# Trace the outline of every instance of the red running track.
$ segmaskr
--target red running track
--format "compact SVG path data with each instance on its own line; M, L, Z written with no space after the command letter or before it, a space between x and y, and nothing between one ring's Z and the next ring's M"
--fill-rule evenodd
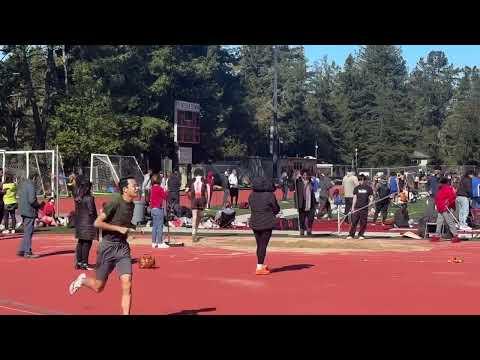
M267 255L268 264L279 271L267 276L260 277L253 274L256 261L253 253L200 247L171 248L154 251L159 268L151 270L141 270L134 264L134 277L132 314L480 314L480 243L464 242L457 244L445 243L433 244L433 250L418 252L363 252L315 254L272 252ZM103 293L97 294L83 288L72 297L67 292L68 283L80 273L73 269L73 250L75 245L70 236L50 235L34 235L34 251L49 255L33 260L25 260L14 255L19 240L0 240L0 271L3 275L0 290L0 314L119 314L120 287L117 277L112 276ZM153 251L148 245L133 246L133 256ZM463 257L464 263L447 263L451 256ZM421 243L410 239L409 243ZM93 263L95 251L91 253Z

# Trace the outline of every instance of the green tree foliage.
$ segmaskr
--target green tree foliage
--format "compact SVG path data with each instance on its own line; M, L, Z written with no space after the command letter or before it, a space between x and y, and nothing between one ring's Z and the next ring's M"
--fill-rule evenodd
M35 46L29 45L9 45L1 47L0 60L0 148L16 149L51 148L58 144L67 167L88 162L90 151L131 155L156 161L165 156L173 157L173 109L175 99L201 103L201 144L194 146L194 162L256 155L269 156L269 131L273 116L273 45L245 45L238 47L226 47L215 45L157 45L143 46L121 45L76 46L60 45ZM278 46L278 125L282 156L314 155L317 143L319 159L329 162L351 164L357 147L360 166L408 165L410 155L416 150L429 153L436 162L472 162L479 158L479 72L477 68L455 69L442 51L433 51L420 60L409 75L399 46L367 45L348 57L342 67L324 60L309 67L302 46Z
M90 159L90 153L102 153L113 154L118 152L121 147L122 140L119 136L121 128L118 119L112 111L110 98L101 92L102 86L102 80L93 78L92 66L88 63L79 63L74 66L73 86L71 90L71 96L65 99L58 107L55 115L51 120L52 145L58 145L65 164L82 165Z

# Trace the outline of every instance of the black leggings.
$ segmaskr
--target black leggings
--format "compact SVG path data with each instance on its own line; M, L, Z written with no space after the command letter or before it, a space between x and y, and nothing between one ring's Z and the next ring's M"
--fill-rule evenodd
M16 226L16 220L15 213L15 209L11 210L4 209L4 225L6 230L11 229L11 230L15 230ZM10 215L11 221L11 226L9 229L8 224L8 219Z
M239 192L238 188L230 188L230 193L231 203L232 207L234 205L236 206L238 202L238 192ZM233 199L235 199L235 203L234 201Z
M257 246L257 264L264 264L265 257L266 255L266 251L270 238L272 234L272 229L268 229L270 230L254 230L253 229L256 240Z
M78 264L88 264L88 261L90 249L92 245L92 241L90 240L85 240L79 239L77 244L76 251L76 259Z

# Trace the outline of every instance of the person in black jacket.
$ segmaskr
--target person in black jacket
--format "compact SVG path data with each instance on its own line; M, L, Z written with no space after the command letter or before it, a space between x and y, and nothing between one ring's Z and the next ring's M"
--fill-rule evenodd
M300 177L296 179L295 204L298 210L299 214L299 223L300 235L303 236L306 230L308 235L312 235L312 226L315 213L315 209L317 204L310 177L307 170L303 170Z
M167 183L168 191L168 196L167 203L172 207L175 209L179 204L180 202L180 192L181 182L178 174L178 170L175 169L168 179L168 185Z
M472 185L473 171L469 169L461 179L457 191L456 206L459 212L459 216L460 230L472 230L467 224L467 219L469 212L470 203L470 199L472 196Z
M93 240L97 239L97 230L94 226L94 223L97 217L97 213L94 198L91 194L91 182L83 177L79 182L75 197L75 236L78 241L76 249L76 261L75 268L85 270L93 270L88 264L89 253Z
M257 262L256 275L266 275L270 273L268 267L264 265L266 251L272 232L275 222L275 215L279 214L280 208L272 191L272 182L263 177L256 177L252 183L252 191L248 200L251 211L250 226L254 233L257 245Z

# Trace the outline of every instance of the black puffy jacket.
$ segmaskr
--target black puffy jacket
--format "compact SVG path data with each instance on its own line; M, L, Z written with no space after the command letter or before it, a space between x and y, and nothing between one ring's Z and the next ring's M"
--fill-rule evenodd
M94 226L94 223L97 217L97 212L95 204L94 197L89 195L83 197L80 201L75 201L75 235L77 239L88 240L93 240L97 239L97 230Z
M263 177L258 177L253 180L252 185L253 190L249 197L249 206L251 210L250 227L254 230L266 230L273 229L275 224L275 215L279 214L280 208L272 191L272 182Z

